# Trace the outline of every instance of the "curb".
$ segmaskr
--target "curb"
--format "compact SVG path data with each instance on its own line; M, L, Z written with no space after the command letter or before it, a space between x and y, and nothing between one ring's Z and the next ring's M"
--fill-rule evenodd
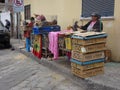
M120 90L120 89L115 88L108 86L95 83L87 79L82 79L73 75L69 69L65 68L58 64L52 61L44 60L46 59L41 59L41 60L36 57L31 53L29 53L21 49L16 47L17 46L12 45L13 48L17 51L27 56L28 57L32 58L33 59L39 63L40 64L52 70L62 74L63 75L77 85L79 85L79 86L84 88L84 90Z

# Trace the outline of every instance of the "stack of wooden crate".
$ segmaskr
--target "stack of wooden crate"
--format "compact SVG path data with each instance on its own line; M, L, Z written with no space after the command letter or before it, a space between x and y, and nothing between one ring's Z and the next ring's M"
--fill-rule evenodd
M104 51L106 48L106 40L107 34L105 33L94 33L90 32L88 33L82 34L84 33L78 34L74 34L72 37L72 52L71 67L72 73L77 76L83 78L85 78L93 76L100 74L103 74L104 72L104 62L105 58Z

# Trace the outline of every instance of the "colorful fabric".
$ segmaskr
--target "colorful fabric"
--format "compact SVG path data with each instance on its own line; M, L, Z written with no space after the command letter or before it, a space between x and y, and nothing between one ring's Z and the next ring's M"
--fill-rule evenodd
M70 37L66 37L65 40L65 45L67 50L71 50L72 48L71 38Z
M28 25L29 27L33 27L34 25L33 21L32 23L31 21Z
M36 35L35 38L33 48L33 54L39 58L41 58L42 57L41 53L42 55L42 39L41 35Z

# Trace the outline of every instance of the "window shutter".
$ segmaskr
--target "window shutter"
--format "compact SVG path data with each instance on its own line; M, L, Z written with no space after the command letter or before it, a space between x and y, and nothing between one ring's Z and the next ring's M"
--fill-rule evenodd
M102 16L114 16L114 0L82 0L82 17L90 17L90 16L92 12L96 12L100 14Z
M25 16L25 20L29 20L31 16L31 5L26 5L24 9L26 10L24 10Z

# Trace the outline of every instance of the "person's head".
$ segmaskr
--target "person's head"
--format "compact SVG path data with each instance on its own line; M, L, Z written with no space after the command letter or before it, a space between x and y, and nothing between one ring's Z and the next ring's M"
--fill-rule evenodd
M43 15L40 16L41 20L42 21L46 21L46 17Z
M55 25L57 25L57 20L53 20L52 23Z
M92 21L96 21L100 19L100 15L94 12L94 13L91 14L92 20Z
M39 26L39 24L37 23L34 25Z
M9 22L9 20L7 19L4 21Z
M74 25L77 25L78 23L78 21L75 21Z
M35 20L34 17L31 17L30 20L32 22L36 21Z

